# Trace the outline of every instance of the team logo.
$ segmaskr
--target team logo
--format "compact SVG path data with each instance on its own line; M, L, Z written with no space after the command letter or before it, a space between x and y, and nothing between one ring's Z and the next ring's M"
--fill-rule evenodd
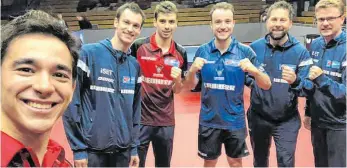
M341 68L340 67L340 62L334 61L332 61L331 67L335 69Z
M331 67L332 63L332 61L330 60L328 60L326 65L327 67Z
M161 78L164 77L164 73L163 75L162 71L164 67L163 65L155 65L156 71L157 72L153 74L153 77L157 77Z
M312 51L311 55L314 57L318 57L319 56L319 52L317 51Z
M220 70L216 69L217 77L214 77L214 80L221 81L223 81L225 79L223 75L223 73L224 69L218 69Z
M156 69L156 71L158 74L161 73L161 72L164 67L165 66L159 65L155 65Z
M226 59L224 62L225 65L232 66L236 67L239 66L240 60Z
M135 77L123 76L123 78L122 82L126 84L135 84Z
M167 65L175 67L179 67L180 64L178 60L174 58L165 58L164 62L166 66Z
M123 83L130 83L131 78L128 76L123 76Z
M279 64L279 69L277 70L282 70L283 66L286 66L290 68L294 71L296 71L296 65L290 64Z
M218 70L216 69L217 74L219 77L222 76L224 69Z

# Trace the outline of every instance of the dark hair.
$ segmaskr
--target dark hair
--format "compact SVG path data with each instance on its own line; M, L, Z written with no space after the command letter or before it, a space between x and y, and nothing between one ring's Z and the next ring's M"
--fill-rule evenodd
M283 9L288 11L289 13L289 19L292 20L293 20L294 16L294 11L293 6L289 3L283 0L279 0L281 1L278 1L273 4L268 8L267 15L268 19L271 15L271 12L276 9Z
M76 39L59 21L59 20L45 12L38 10L31 10L23 15L16 18L5 25L1 27L1 64L2 64L8 48L11 41L20 36L28 34L33 34L37 33L46 35L50 35L55 37L62 41L67 47L69 49L70 53L73 58L72 67L72 71L73 79L75 79L77 75L77 65L79 54L78 55L80 44L79 46Z
M122 13L127 9L128 9L133 12L137 14L140 14L142 16L142 20L141 27L142 27L145 21L145 15L144 13L138 5L139 4L137 4L133 2L129 3L126 3L119 7L116 12L116 18L119 20Z

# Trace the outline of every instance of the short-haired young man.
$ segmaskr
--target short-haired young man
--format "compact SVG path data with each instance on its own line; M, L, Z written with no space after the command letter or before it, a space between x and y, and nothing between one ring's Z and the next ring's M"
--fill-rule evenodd
M53 127L56 122L62 115L66 109L72 98L75 85L76 73L78 57L78 46L75 40L71 34L67 32L66 27L60 23L58 19L42 11L32 10L16 18L1 28L1 127L1 167L68 167L72 166L65 158L65 152L62 146L50 139L50 135Z
M138 149L140 160L140 166L144 168L147 153L150 142L152 142L155 158L155 167L170 167L173 145L175 119L174 116L174 95L180 92L183 86L184 71L187 69L187 56L186 52L182 46L173 41L173 34L177 27L177 9L174 3L167 1L163 1L158 4L155 9L153 23L156 28L155 33L149 37L136 40L132 47L132 51L136 56L141 68L143 77L142 88L142 111L140 135L140 145Z
M121 167L138 166L139 160L137 154L138 136L140 117L141 113L140 94L141 83L140 76L140 68L138 63L135 58L130 55L129 47L140 33L145 17L143 12L136 3L126 3L118 8L114 22L115 34L112 38L103 40L98 43L83 45L78 63L78 76L76 89L73 100L64 116L64 123L65 129L69 142L74 154L74 163L76 167Z

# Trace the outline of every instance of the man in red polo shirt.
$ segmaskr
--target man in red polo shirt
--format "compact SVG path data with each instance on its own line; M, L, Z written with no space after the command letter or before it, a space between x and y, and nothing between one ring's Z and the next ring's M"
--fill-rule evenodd
M144 167L147 153L150 142L152 142L155 158L155 167L170 167L171 158L173 145L174 129L175 122L174 117L174 93L179 93L183 86L182 80L183 76L183 72L187 70L187 54L183 47L173 41L173 33L177 27L177 8L171 1L163 1L157 5L154 14L154 24L156 31L152 36L136 40L132 46L132 54L136 56L141 68L143 77L142 84L142 112L140 132L140 144L138 151L140 162L140 167Z
M76 70L78 58L78 46L72 35L68 33L64 26L60 24L57 19L42 11L30 11L25 14L11 21L1 29L1 95L1 167L68 167L72 165L65 159L65 153L63 148L58 144L49 138L54 124L63 113L72 99L73 93L75 86Z

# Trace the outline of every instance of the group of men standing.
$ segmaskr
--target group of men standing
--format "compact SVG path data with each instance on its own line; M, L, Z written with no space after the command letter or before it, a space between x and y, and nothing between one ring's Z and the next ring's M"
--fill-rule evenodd
M342 29L345 11L343 2L339 0L320 0L315 7L315 16L321 37L313 41L309 51L292 36L288 33L292 25L294 14L292 6L283 0L275 3L268 9L266 25L269 34L247 46L237 41L232 35L235 24L233 4L223 2L215 4L210 10L211 26L214 37L211 41L199 46L192 65L188 70L186 50L172 39L177 26L178 10L171 1L162 1L155 7L153 23L156 30L151 36L137 39L145 20L145 15L136 3L127 3L118 8L114 22L115 32L113 37L96 43L83 45L79 53L79 59L73 61L72 70L60 65L56 66L66 71L65 78L72 86L64 100L71 103L65 112L66 104L60 108L58 117L62 115L66 134L74 155L74 166L79 167L140 167L144 167L149 144L152 143L156 167L170 167L173 145L175 124L174 109L174 94L179 94L184 87L193 88L200 80L202 85L198 138L198 155L203 158L205 167L215 167L223 144L229 165L235 167L242 167L242 157L250 155L245 141L247 134L246 121L247 117L255 167L268 167L270 147L272 136L275 140L278 167L295 167L295 150L301 121L298 109L298 97L306 97L307 101L304 122L305 128L310 129L316 166L331 166L346 167L346 34ZM17 138L20 130L13 126L18 124L9 106L2 103L2 128L11 128L2 130L2 136L7 137L6 141L21 141L22 137ZM12 61L14 65L33 64L31 60L17 61L13 60L14 51L5 49L8 53L2 53L2 65L7 65ZM251 89L250 106L245 117L243 93L245 84ZM19 127L24 129L26 134L36 135L41 132L49 135L52 125L43 130L36 128L28 128L25 124ZM21 100L33 108L48 108L44 102L36 100L32 103L24 96ZM41 80L39 84L32 83L35 93L43 92L43 88L47 89L49 82ZM41 146L39 152L29 152L41 166L45 156ZM31 73L35 74L35 69L23 68L19 70L26 76ZM62 40L72 54L71 42ZM5 84L2 80L2 90L9 90L10 85ZM17 158L9 156L8 161L13 164ZM57 99L53 99L52 107L61 102ZM48 142L49 136L43 136L42 141ZM5 68L2 72L2 78L7 72ZM17 43L5 41L11 46ZM50 33L58 38L62 36ZM2 99L6 101L3 91ZM51 88L49 96L53 93Z

